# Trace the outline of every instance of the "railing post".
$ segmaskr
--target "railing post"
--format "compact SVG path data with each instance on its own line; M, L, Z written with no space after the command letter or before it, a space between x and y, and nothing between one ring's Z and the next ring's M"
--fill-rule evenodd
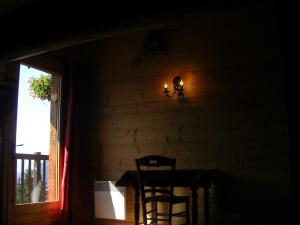
M33 154L25 154L19 153L15 154L16 156L16 160L21 160L21 175L18 182L16 186L16 204L28 203L32 202L31 196L35 187L41 182L40 186L41 190L39 196L39 200L40 202L48 200L48 196L46 188L47 188L47 163L49 160L49 156L40 154L42 152L36 152ZM27 161L28 159L28 166L25 165ZM35 203L37 201L35 198L34 201ZM32 165L32 160L34 162Z
M20 185L21 190L18 190L21 192L18 192L22 195L19 197L21 197L20 201L22 202L20 203L24 202L24 193L25 195L24 190L24 159L21 159L21 179L20 177L21 185L20 183L21 187Z
M42 181L41 196L41 201L45 201L46 199L46 160L42 160L43 164L42 171L43 176L42 174Z
M27 187L28 193L26 193L28 196L29 202L31 202L31 198L32 186L32 182L31 184L32 180L32 172L31 165L31 161L29 158L28 163L28 172L27 177L28 175L27 180Z
M34 172L33 183L33 187L37 185L40 180L41 182L41 169L40 160L38 157L34 162ZM41 152L35 152L34 155L41 155Z

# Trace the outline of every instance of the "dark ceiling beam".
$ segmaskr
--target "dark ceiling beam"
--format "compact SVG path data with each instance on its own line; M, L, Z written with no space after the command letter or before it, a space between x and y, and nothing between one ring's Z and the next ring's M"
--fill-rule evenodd
M130 32L143 29L149 29L162 26L168 26L180 23L182 12L190 10L198 10L200 13L213 8L224 9L239 6L241 1L222 1L218 0L210 1L183 1L180 4L175 1L140 1L139 3L127 1L122 3L111 1L102 1L97 4L72 1L72 4L62 4L61 2L42 0L44 1L37 1L6 14L0 18L0 63L35 55L58 49L120 34L126 32ZM244 5L246 1L242 1Z
M1 0L0 3L0 13L1 15L5 14L9 12L25 5L30 4L35 1L38 1L36 0Z
M143 8L145 10L139 10L132 6L117 7L113 4L87 5L72 5L72 7L64 4L54 4L47 2L37 2L18 9L0 18L0 27L1 31L0 40L0 61L4 62L22 57L25 57L45 52L51 50L85 42L99 38L105 37L128 31L132 29L138 29L142 27L153 26L169 22L157 22L168 20L166 14L159 14L164 10L163 6L160 10L154 10L155 6ZM171 14L177 13L174 10Z

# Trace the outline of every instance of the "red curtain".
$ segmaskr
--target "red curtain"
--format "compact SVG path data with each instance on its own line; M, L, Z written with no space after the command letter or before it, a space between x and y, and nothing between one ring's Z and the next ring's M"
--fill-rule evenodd
M62 168L63 174L62 172L61 189L61 203L60 207L61 211L65 213L68 211L69 205L68 206L69 200L68 196L69 188L69 178L70 150L71 144L70 140L71 136L71 121L73 102L73 85L71 80L70 83L69 94L67 104L68 104L67 111L66 121L65 134L65 138L63 152L63 164Z
M85 107L84 103L85 101L84 88L79 85L82 84L81 77L77 74L75 78L69 80L66 87L65 93L66 99L64 104L66 108L65 116L64 141L63 150L61 153L61 172L62 170L61 179L61 201L62 223L64 225L81 225L90 224L91 214L90 208L92 208L89 199L90 194L88 178L88 152L81 146L85 139ZM77 73L81 70L76 69Z
M71 137L71 126L73 102L73 84L72 80L69 80L67 85L64 86L65 90L66 89L65 93L66 99L64 99L63 104L67 104L66 112L66 116L64 117L65 121L65 125L64 140L61 153L60 156L61 162L60 167L62 172L61 177L60 203L60 205L62 216L62 224L67 225L69 224L69 184L70 157Z

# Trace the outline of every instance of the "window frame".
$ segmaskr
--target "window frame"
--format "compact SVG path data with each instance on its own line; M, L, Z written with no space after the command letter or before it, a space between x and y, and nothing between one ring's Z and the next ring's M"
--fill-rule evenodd
M9 155L9 164L7 174L8 174L7 203L7 222L10 224L23 224L25 218L29 220L35 220L35 224L39 224L46 219L51 224L55 221L59 221L61 213L60 208L60 182L61 178L60 175L61 165L59 156L61 151L60 145L61 135L60 131L61 127L62 101L62 79L65 72L64 64L59 60L44 54L43 56L36 56L20 60L14 63L14 67L12 71L17 78L16 87L17 85L16 92L15 111L12 120L12 126L13 128L10 134L10 142L15 145L10 144ZM16 161L14 154L15 154L16 132L17 111L18 97L19 73L21 64L49 73L57 77L59 81L58 94L57 115L58 119L57 123L56 144L56 182L56 199L48 201L35 203L16 204L15 198L16 194ZM37 219L37 214L40 215Z

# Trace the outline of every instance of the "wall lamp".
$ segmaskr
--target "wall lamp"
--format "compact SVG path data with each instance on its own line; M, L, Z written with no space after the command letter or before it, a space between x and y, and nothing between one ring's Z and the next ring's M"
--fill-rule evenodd
M164 90L163 92L165 97L168 98L173 98L177 92L179 98L180 97L184 97L184 93L183 84L182 78L178 75L174 77L173 82L173 93L172 95L168 94L171 92L168 90L168 86L166 82L165 82L164 86Z

